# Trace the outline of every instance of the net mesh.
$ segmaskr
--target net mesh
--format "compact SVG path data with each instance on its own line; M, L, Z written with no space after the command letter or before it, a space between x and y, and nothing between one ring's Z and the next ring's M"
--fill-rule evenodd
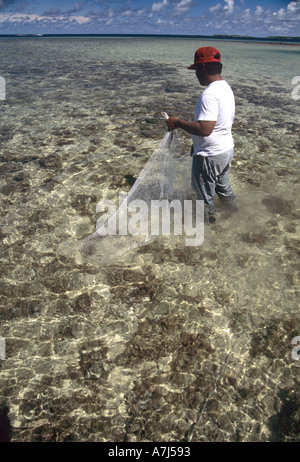
M82 253L95 258L103 263L114 261L129 251L151 241L157 237L150 233L150 214L152 201L172 201L176 199L182 201L193 196L190 184L190 157L182 154L182 144L180 136L177 131L168 131L147 162L127 196L115 211L105 220L101 219L97 221L96 231L82 241ZM123 236L119 224L125 220L128 223L138 220L141 227L145 230L144 225L148 226L148 232L137 234L132 231ZM143 207L139 208L138 214L132 215L132 206L136 205L136 201L143 202ZM109 230L116 230L111 235ZM175 211L172 220L176 219ZM153 216L151 219L153 225Z

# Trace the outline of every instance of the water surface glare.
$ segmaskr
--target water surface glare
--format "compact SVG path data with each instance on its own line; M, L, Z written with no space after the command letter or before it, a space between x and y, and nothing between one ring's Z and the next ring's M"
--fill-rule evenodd
M6 360L0 360L0 413L7 416L12 441L129 441L133 442L178 441L299 441L299 362L292 357L292 339L300 335L299 314L299 100L292 98L292 78L298 74L299 46L275 44L186 39L138 38L77 38L1 39L0 74L6 81L6 101L0 101L1 120L0 133L1 292L0 335L6 341ZM230 180L237 196L238 212L233 214L216 199L218 214L216 223L205 227L203 244L195 248L183 246L180 239L157 239L105 265L83 255L79 249L81 241L96 230L98 200L117 200L120 191L127 192L167 131L160 111L190 119L201 90L193 72L185 69L192 63L195 49L210 44L220 49L224 68L222 75L233 88L236 98L236 116L234 125L235 153ZM182 153L189 155L191 138L182 132Z

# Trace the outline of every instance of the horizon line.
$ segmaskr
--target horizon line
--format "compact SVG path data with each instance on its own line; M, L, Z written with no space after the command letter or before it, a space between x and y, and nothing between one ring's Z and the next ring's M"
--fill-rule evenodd
M229 34L214 34L210 35L192 34L167 34L153 33L149 34L137 33L75 33L31 33L9 34L1 34L0 32L0 37L40 37L63 36L111 36L130 37L134 37L138 36L143 37L175 37L198 38L225 38L240 39L271 40L278 39L287 41L296 40L300 40L300 36L253 36L249 35Z

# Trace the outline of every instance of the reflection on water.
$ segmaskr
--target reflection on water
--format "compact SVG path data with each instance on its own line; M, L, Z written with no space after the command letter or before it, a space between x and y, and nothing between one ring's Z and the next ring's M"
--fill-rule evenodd
M291 441L299 439L299 363L292 358L292 338L300 334L299 317L299 209L297 161L299 150L298 118L299 105L291 96L294 61L300 52L297 46L218 42L224 62L224 76L234 89L237 107L234 135L236 148L231 177L239 210L233 214L215 199L219 214L216 224L205 227L204 243L198 248L185 247L181 242L158 239L131 252L106 267L81 255L80 246L82 239L95 231L97 218L96 207L100 199L117 200L120 191L127 192L166 132L161 110L190 119L200 90L193 73L185 70L199 45L198 40L129 39L64 39L0 40L4 64L0 73L6 80L6 101L1 101L1 268L2 286L0 335L6 339L6 361L0 361L0 412L12 428L11 440L18 441ZM182 132L183 152L189 152L191 139ZM116 45L121 60L115 58Z

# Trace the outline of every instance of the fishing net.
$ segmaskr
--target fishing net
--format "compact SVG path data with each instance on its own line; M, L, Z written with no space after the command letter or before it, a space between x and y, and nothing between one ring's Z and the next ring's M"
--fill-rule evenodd
M192 197L192 193L190 177L191 163L190 157L182 152L182 145L180 135L174 130L167 133L147 162L127 196L123 197L119 204L118 208L109 201L99 201L96 212L103 212L106 208L107 212L98 219L95 232L83 240L82 250L84 254L97 259L103 263L114 261L129 251L150 242L162 233L166 235L174 233L174 223L178 228L182 219L182 208L178 207L167 208L169 204L178 205L187 199ZM155 205L160 205L160 209L153 212Z

